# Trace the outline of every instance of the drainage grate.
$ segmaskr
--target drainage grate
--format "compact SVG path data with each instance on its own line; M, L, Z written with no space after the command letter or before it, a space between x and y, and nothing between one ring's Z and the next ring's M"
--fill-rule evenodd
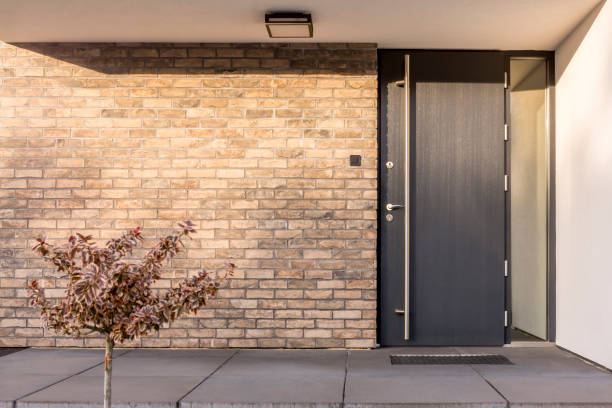
M390 355L391 364L418 365L434 365L457 364L484 364L507 365L514 364L504 356L497 354L483 354L461 355L454 355L450 354L446 355L415 355L406 354L402 355Z

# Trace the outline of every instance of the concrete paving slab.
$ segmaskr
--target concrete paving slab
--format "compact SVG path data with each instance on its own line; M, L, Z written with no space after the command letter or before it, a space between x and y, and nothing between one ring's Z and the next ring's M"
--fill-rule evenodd
M205 350L189 349L185 350L151 349L139 349L130 351L120 357L113 360L113 375L121 377L158 377L191 376L204 378L218 368L222 363L236 352L231 350ZM84 372L85 376L104 376L103 365Z
M313 405L339 407L342 403L344 377L315 377L311 376L301 377L294 376L290 377L250 376L222 376L218 377L214 375L188 395L181 402L181 408L189 408L218 407L226 405L239 406L247 405L251 406L274 405L274 407L309 407Z
M163 407L175 407L178 400L196 386L204 378L196 377L167 377L159 376L137 377L113 376L112 387L112 393L113 408L118 404L130 405L134 403L144 404L148 406L152 404ZM103 406L103 377L79 375L17 401L16 408L34 408L43 403L56 407L60 406L76 408L80 406Z
M382 377L348 376L345 393L345 403L352 406L363 405L379 405L400 404L404 405L427 404L455 404L452 406L489 407L506 407L506 401L479 376L475 374L456 376L451 375L425 376L404 376Z
M508 357L523 359L543 359L547 360L554 359L556 360L561 359L579 359L574 355L556 347L549 345L552 343L545 343L550 346L544 347L543 346L537 347L505 347L467 347L463 346L454 348L461 354L489 353L492 354L501 354Z
M535 406L575 404L579 406L587 404L598 404L598 406L612 406L612 375L605 371L589 364L572 354L555 347L550 347L546 349L529 347L521 348L511 348L505 347L496 349L497 353L506 355L515 365L492 365L472 366L478 372L513 404L523 406ZM460 352L482 352L483 348L460 348Z
M12 406L14 400L38 391L50 385L63 380L75 374L83 371L103 362L104 352L100 350L66 349L27 349L22 351L1 357L0 364L0 405Z
M22 351L26 349L25 347L0 347L0 357L11 354L17 352Z
M276 377L297 376L344 376L347 351L339 350L242 350L218 371L215 376L270 376Z
M584 406L588 404L596 404L602 407L612 407L612 378L591 377L559 378L535 376L514 376L510 377L499 377L489 378L488 381L494 386L515 406L552 406L574 404L578 406Z
M113 408L185 408L264 408L385 407L522 407L576 408L583 406L612 408L612 375L584 362L579 358L555 347L522 348L452 347L423 348L419 347L353 351L333 350L179 350L158 349L120 350L114 361ZM102 406L102 372L103 350L31 349L0 358L0 408L90 408ZM515 365L391 365L389 354L457 354L496 353L506 355ZM13 400L27 394L31 394L19 399L13 407Z
M26 375L30 374L39 375L69 375L104 361L104 350L78 349L27 349L0 358L0 375Z
M507 376L512 375L523 376L525 375L530 376L571 377L610 377L610 373L605 370L588 363L576 356L570 353L557 348L542 349L536 348L508 348L504 347L498 349L497 353L505 355L514 365L474 365L473 367L483 375L500 375Z
M415 348L384 348L373 350L352 350L348 352L348 374L354 376L382 377L393 376L406 376L417 375L421 376L442 375L474 375L474 371L465 365L395 365L391 364L389 355L394 354L447 354L458 355L458 352L452 348L425 348L421 347Z
M459 404L454 406L485 407L506 407L506 401L492 388L469 365L391 365L389 354L459 354L454 348L420 348L382 349L367 351L350 351L348 359L348 371L345 394L345 404L352 407L397 404L412 406L439 404Z
M182 397L188 393L237 351L225 350L177 350L143 349L128 351L113 360L113 401L119 404L134 402L174 406ZM19 400L17 406L30 408L33 403L49 402L55 404L80 404L87 403L102 404L103 366L101 365L92 369Z
M230 405L272 405L276 407L291 406L339 406L342 402L347 351L319 350L243 350L232 358L212 376L182 400L181 407L186 408L206 407Z
M29 394L36 392L63 379L68 377L64 375L60 376L56 375L31 375L27 376L21 375L3 375L0 384L0 402L12 405L14 401Z

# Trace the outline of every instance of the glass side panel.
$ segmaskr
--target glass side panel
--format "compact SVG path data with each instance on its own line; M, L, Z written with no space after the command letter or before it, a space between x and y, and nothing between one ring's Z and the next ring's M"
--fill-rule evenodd
M545 340L547 335L547 229L548 185L548 144L546 120L547 116L547 64L545 59L511 59L510 68L510 102L511 206L511 260L512 324L513 328Z

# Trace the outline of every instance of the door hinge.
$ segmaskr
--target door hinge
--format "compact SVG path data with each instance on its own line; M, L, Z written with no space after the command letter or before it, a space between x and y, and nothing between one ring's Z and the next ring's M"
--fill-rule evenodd
M508 259L504 260L504 276L507 277L508 275L508 260L506 260Z
M504 312L504 327L508 327L508 312L506 309Z
M508 76L507 72L504 72L504 88L507 89L508 87Z
M504 140L507 141L508 139L508 124L504 124Z
M504 176L504 191L509 191L509 179L507 174L505 175Z

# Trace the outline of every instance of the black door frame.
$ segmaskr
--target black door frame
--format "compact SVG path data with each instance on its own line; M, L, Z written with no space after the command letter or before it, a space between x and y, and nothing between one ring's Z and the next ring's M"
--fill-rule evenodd
M555 169L555 55L554 51L503 51L505 59L505 70L509 84L510 66L510 58L535 57L544 58L547 63L548 119L549 126L548 135L548 152L549 158L548 167L548 248L547 295L547 341L552 342L556 341L556 234ZM384 214L382 206L382 171L381 148L382 132L385 127L386 119L383 114L381 59L383 55L403 70L405 55L423 52L432 52L432 50L406 49L378 49L378 183L378 202L377 217L378 221L377 236L377 281L381 283L381 225ZM510 343L510 329L512 316L511 303L511 265L509 271L505 286L505 302L508 313L508 323L505 329L505 343ZM506 259L510 258L510 207L509 194L506 194L506 234L505 245ZM381 311L381 285L377 284L377 345L380 345ZM505 107L506 123L510 123L509 106L509 92L505 94ZM510 174L510 149L506 147L505 160L506 174ZM480 52L488 50L434 50L441 52L459 51L464 52Z

